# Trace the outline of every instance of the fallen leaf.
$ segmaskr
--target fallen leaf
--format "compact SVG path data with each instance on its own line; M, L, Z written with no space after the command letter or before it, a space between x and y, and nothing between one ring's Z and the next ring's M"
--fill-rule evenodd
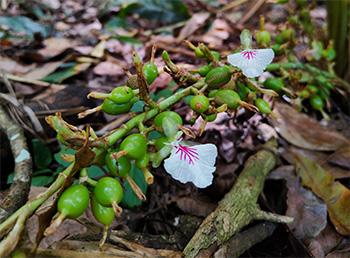
M13 74L17 75L21 75L26 73L32 70L36 66L35 64L29 65L23 65L21 64L16 61L9 58L0 56L0 70Z
M42 66L38 67L27 73L23 75L23 78L31 79L35 79L38 80L43 78L55 71L57 68L63 64L63 61L59 61L55 62L51 62L47 63Z
M72 48L77 45L77 41L71 39L63 38L49 38L42 41L45 46L45 47L39 50L38 53L45 58L49 59L62 53L66 50L70 48Z
M350 178L350 170L348 169L344 169L338 166L333 165L328 162L329 156L329 154L322 152L316 151L312 151L295 147L291 146L289 147L288 147L286 151L282 153L283 158L287 160L289 161L287 162L294 163L293 158L294 154L298 154L306 157L316 162L324 169L330 173L334 179L346 178Z
M288 188L287 199L287 208L286 215L294 218L293 222L288 224L288 226L297 239L304 239L313 238L320 234L320 233L327 225L327 205L323 202L309 190L301 186L299 179L295 174L295 170L293 166L281 166L270 173L269 179L282 179L286 180L287 190Z
M104 75L115 76L119 76L125 74L125 73L122 67L118 64L114 63L110 61L106 61L100 63L94 67L93 72L98 75Z
M210 14L207 12L199 12L201 13L197 13L193 14L191 18L187 21L185 25L181 30L178 37L176 38L180 41L184 40L185 39L192 34L201 27L205 25L205 21L210 17Z
M331 155L329 156L328 161L329 162L332 164L342 167L342 168L350 170L350 145L347 145L340 148L335 152Z
M329 151L336 150L342 146L350 144L348 139L337 132L322 126L315 120L304 114L298 112L293 108L288 105L276 102L274 110L275 116L270 119L276 130L283 138L293 145L303 148L312 150Z
M229 38L230 34L232 31L231 27L228 24L225 20L221 19L216 19L212 24L209 30L203 35L202 40L206 43L208 43L210 47L221 46L223 45L223 41Z
M332 249L333 251L336 246L338 246L342 239L342 237L336 232L332 226L328 225L316 238L310 240L309 244L307 245L308 249L313 256L314 257L320 258L325 257Z
M293 222L287 225L292 231L295 237L299 239L311 238L316 236L326 227L327 223L327 205L318 198L310 191L301 186L299 179L295 178L293 181L287 182L288 191L287 196L287 204L288 208L286 212L286 215L294 218Z
M329 172L325 170L315 162L301 155L295 154L295 163L297 174L301 177L303 185L308 187L327 204L327 207L330 218L336 229L341 235L350 235L350 190L339 182L336 182Z
M184 213L189 214L197 216L205 217L216 208L216 204L205 201L198 197L183 197L176 200L177 207L178 206Z

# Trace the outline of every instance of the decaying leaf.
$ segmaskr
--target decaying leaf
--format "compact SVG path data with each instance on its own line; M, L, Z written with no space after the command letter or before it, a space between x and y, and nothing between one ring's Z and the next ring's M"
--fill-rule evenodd
M186 24L181 30L177 39L180 41L185 39L193 33L202 26L203 26L205 21L209 18L210 14L207 12L201 12L192 15L191 19L189 19L186 23Z
M123 69L119 64L109 61L105 61L98 64L98 65L94 67L93 72L98 75L102 75L117 76L123 75L125 73Z
M299 178L296 177L293 166L281 166L269 174L269 178L276 179L285 179L288 190L287 197L287 208L286 215L294 218L293 222L287 225L297 239L306 239L315 237L327 226L327 206L309 190L303 187L300 182Z
M342 168L350 170L350 145L347 145L340 148L328 158L328 162L329 162L332 164L342 167Z
M336 232L332 226L328 225L318 236L310 241L308 245L308 249L313 256L314 257L318 257L322 258L324 257L337 246L338 246L342 239L342 237Z
M345 235L350 235L350 190L340 183L335 181L329 172L325 170L319 165L315 162L303 156L299 155L295 155L295 163L297 172L300 176L302 180L302 184L308 187L319 197L327 204L327 207L330 218L336 229L340 234Z
M288 105L280 103L276 103L274 110L275 118L271 117L271 121L278 133L289 142L294 145L303 148L312 150L329 151L336 150L342 146L350 144L348 139L338 133L320 125L317 121L304 114L298 112Z
M220 46L222 45L224 40L228 39L232 30L228 23L225 20L221 19L216 19L211 25L210 29L203 36L202 40L210 45L208 46Z
M298 154L306 157L316 162L324 169L330 173L334 179L346 178L350 178L350 171L349 169L345 169L341 167L333 165L328 160L330 156L328 153L317 151L312 151L291 146L287 148L287 149L282 155L284 159L286 159L289 163L293 163L293 160L294 154Z
M216 205L207 201L202 200L198 198L188 197L183 197L176 200L176 202L177 206L184 212L187 214L192 214L192 215L205 217L211 212L215 209Z
M74 47L78 44L77 41L70 39L53 37L55 38L49 38L44 40L42 45L46 46L38 51L38 52L43 58L48 59L56 56L62 53L66 50Z
M41 66L36 68L29 72L24 75L23 78L31 79L35 79L39 80L45 77L53 72L60 66L63 64L63 61L59 61L55 62L50 62L45 64Z

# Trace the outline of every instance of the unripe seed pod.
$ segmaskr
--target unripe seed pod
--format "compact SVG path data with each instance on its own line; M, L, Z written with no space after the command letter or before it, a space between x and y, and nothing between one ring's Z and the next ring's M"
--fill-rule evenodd
M307 89L303 89L305 90L300 91L298 95L300 95L298 96L304 99L309 98L310 97L310 93Z
M217 119L217 115L215 112L214 114L207 115L206 114L204 118L207 122L211 122L215 121L216 117Z
M198 74L200 74L202 76L206 76L211 69L212 69L212 65L211 64L207 64L209 65L201 66L198 70Z
M94 189L94 197L97 202L106 207L112 207L114 202L116 204L120 203L123 197L123 189L121 185L118 180L111 177L102 177L97 183Z
M153 81L157 78L159 74L158 72L158 68L153 62L149 62L145 64L144 63L143 69L143 73L145 77L147 82L149 85L153 83Z
M270 77L265 80L263 84L266 88L273 90L277 92L280 92L284 87L284 83L282 78L274 78Z
M311 93L309 94L317 94L319 91L318 87L314 85L309 85L305 88Z
M314 95L309 99L310 103L310 104L314 110L318 110L319 111L323 110L324 106L324 102L322 98L318 95Z
M195 55L195 56L199 58L203 58L204 56L204 54L199 47L197 47L194 49Z
M269 46L271 42L271 36L269 32L264 30L262 31L258 31L256 34L256 39L259 45L264 46Z
M111 151L107 153L105 157L105 162L108 169L110 173L114 176L119 176L123 178L124 178L129 174L131 167L131 163L129 159L127 157L123 156L119 158L116 160L110 155L118 152L116 151Z
M121 142L120 147L121 150L126 152L126 156L131 159L136 159L134 160L141 158L145 155L147 148L147 142L146 137L140 134L132 134L128 136Z
M214 60L219 61L220 61L221 57L220 53L216 51L211 51L212 57L213 55Z
M205 82L207 83L209 89L215 89L220 87L228 83L231 79L232 74L230 68L227 66L223 66L221 67L217 67L208 72L208 73L205 78Z
M105 113L112 115L116 115L124 113L129 111L132 105L133 104L129 102L121 104L118 104L111 100L107 98L103 101L101 108Z
M118 104L124 104L130 101L134 96L133 90L130 87L126 86L121 86L123 87L117 87L113 89L108 98L114 102Z
M230 109L236 109L239 107L241 100L239 96L235 91L227 89L221 89L223 90L218 90L215 95L215 102L220 105L225 104L227 104L227 107Z
M148 153L146 153L143 157L137 160L136 159L135 165L139 168L145 168L147 167L149 163L150 157Z
M190 104L191 109L199 113L202 113L209 109L209 100L206 96L202 95L198 95L196 96L195 96L191 99Z
M79 184L80 185L75 185L71 186L64 191L60 197L57 204L57 208L60 213L61 214L68 218L74 219L77 218L82 215L88 206L89 200L89 192L87 188L83 185Z
M281 44L285 43L285 40L282 34L281 33L277 35L276 35L275 39L275 43L277 44Z
M294 39L295 37L295 30L291 28L287 28L287 29L282 30L281 34L284 40L285 41L289 41Z
M102 206L99 202L95 200L95 197L93 197L91 201L91 206L92 212L97 221L104 225L105 226L110 226L112 223L115 217L115 214L113 208Z
M164 118L166 118L166 117L174 121L175 124L179 125L183 125L183 121L180 115L177 113L173 111L164 111L160 113L154 118L154 123L156 127L160 128L162 127Z
M257 98L255 101L255 104L261 113L266 114L270 114L272 111L268 102L267 102L261 98Z

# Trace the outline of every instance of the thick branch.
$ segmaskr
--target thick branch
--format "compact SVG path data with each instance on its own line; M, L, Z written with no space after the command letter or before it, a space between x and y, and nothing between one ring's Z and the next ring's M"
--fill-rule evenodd
M4 221L7 217L24 204L27 200L29 192L31 179L32 167L31 155L29 153L25 137L22 130L20 126L9 118L2 106L0 106L0 130L4 131L6 135L10 142L12 151L15 161L14 176L14 180L5 198L0 201L0 222Z
M242 172L238 178L234 186L225 196L220 202L216 210L209 215L203 222L184 250L185 257L196 257L201 250L206 249L214 245L218 246L224 243L241 230L245 226L254 220L259 219L269 219L273 217L273 221L276 221L277 216L281 221L286 217L281 218L276 215L274 216L268 216L264 213L262 213L257 203L258 198L263 188L265 178L271 170L276 165L276 156L272 151L263 149L248 159ZM275 149L275 141L272 146L266 146ZM262 216L262 214L267 216Z

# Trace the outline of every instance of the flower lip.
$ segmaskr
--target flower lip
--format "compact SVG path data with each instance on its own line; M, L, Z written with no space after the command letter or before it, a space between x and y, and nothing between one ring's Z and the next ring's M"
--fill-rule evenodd
M194 162L200 159L196 148L192 147L186 146L180 144L176 146L173 146L178 150L174 153L176 154L180 153L180 160L182 160L187 161L189 165L194 165Z
M257 51L255 50L245 50L247 51L242 51L241 54L245 59L250 60L255 58L257 54Z
M172 146L171 156L164 160L164 167L167 172L175 179L183 183L192 182L196 187L200 188L204 188L208 186L212 183L213 178L213 174L216 170L215 165L217 154L217 147L213 144L200 144L188 146L187 144L181 141L181 138L177 138L176 140L168 144Z
M228 61L231 65L235 66L241 69L244 75L249 78L259 77L264 71L266 69L267 65L271 63L274 57L274 53L272 49L246 49L238 53L232 54L227 57Z

